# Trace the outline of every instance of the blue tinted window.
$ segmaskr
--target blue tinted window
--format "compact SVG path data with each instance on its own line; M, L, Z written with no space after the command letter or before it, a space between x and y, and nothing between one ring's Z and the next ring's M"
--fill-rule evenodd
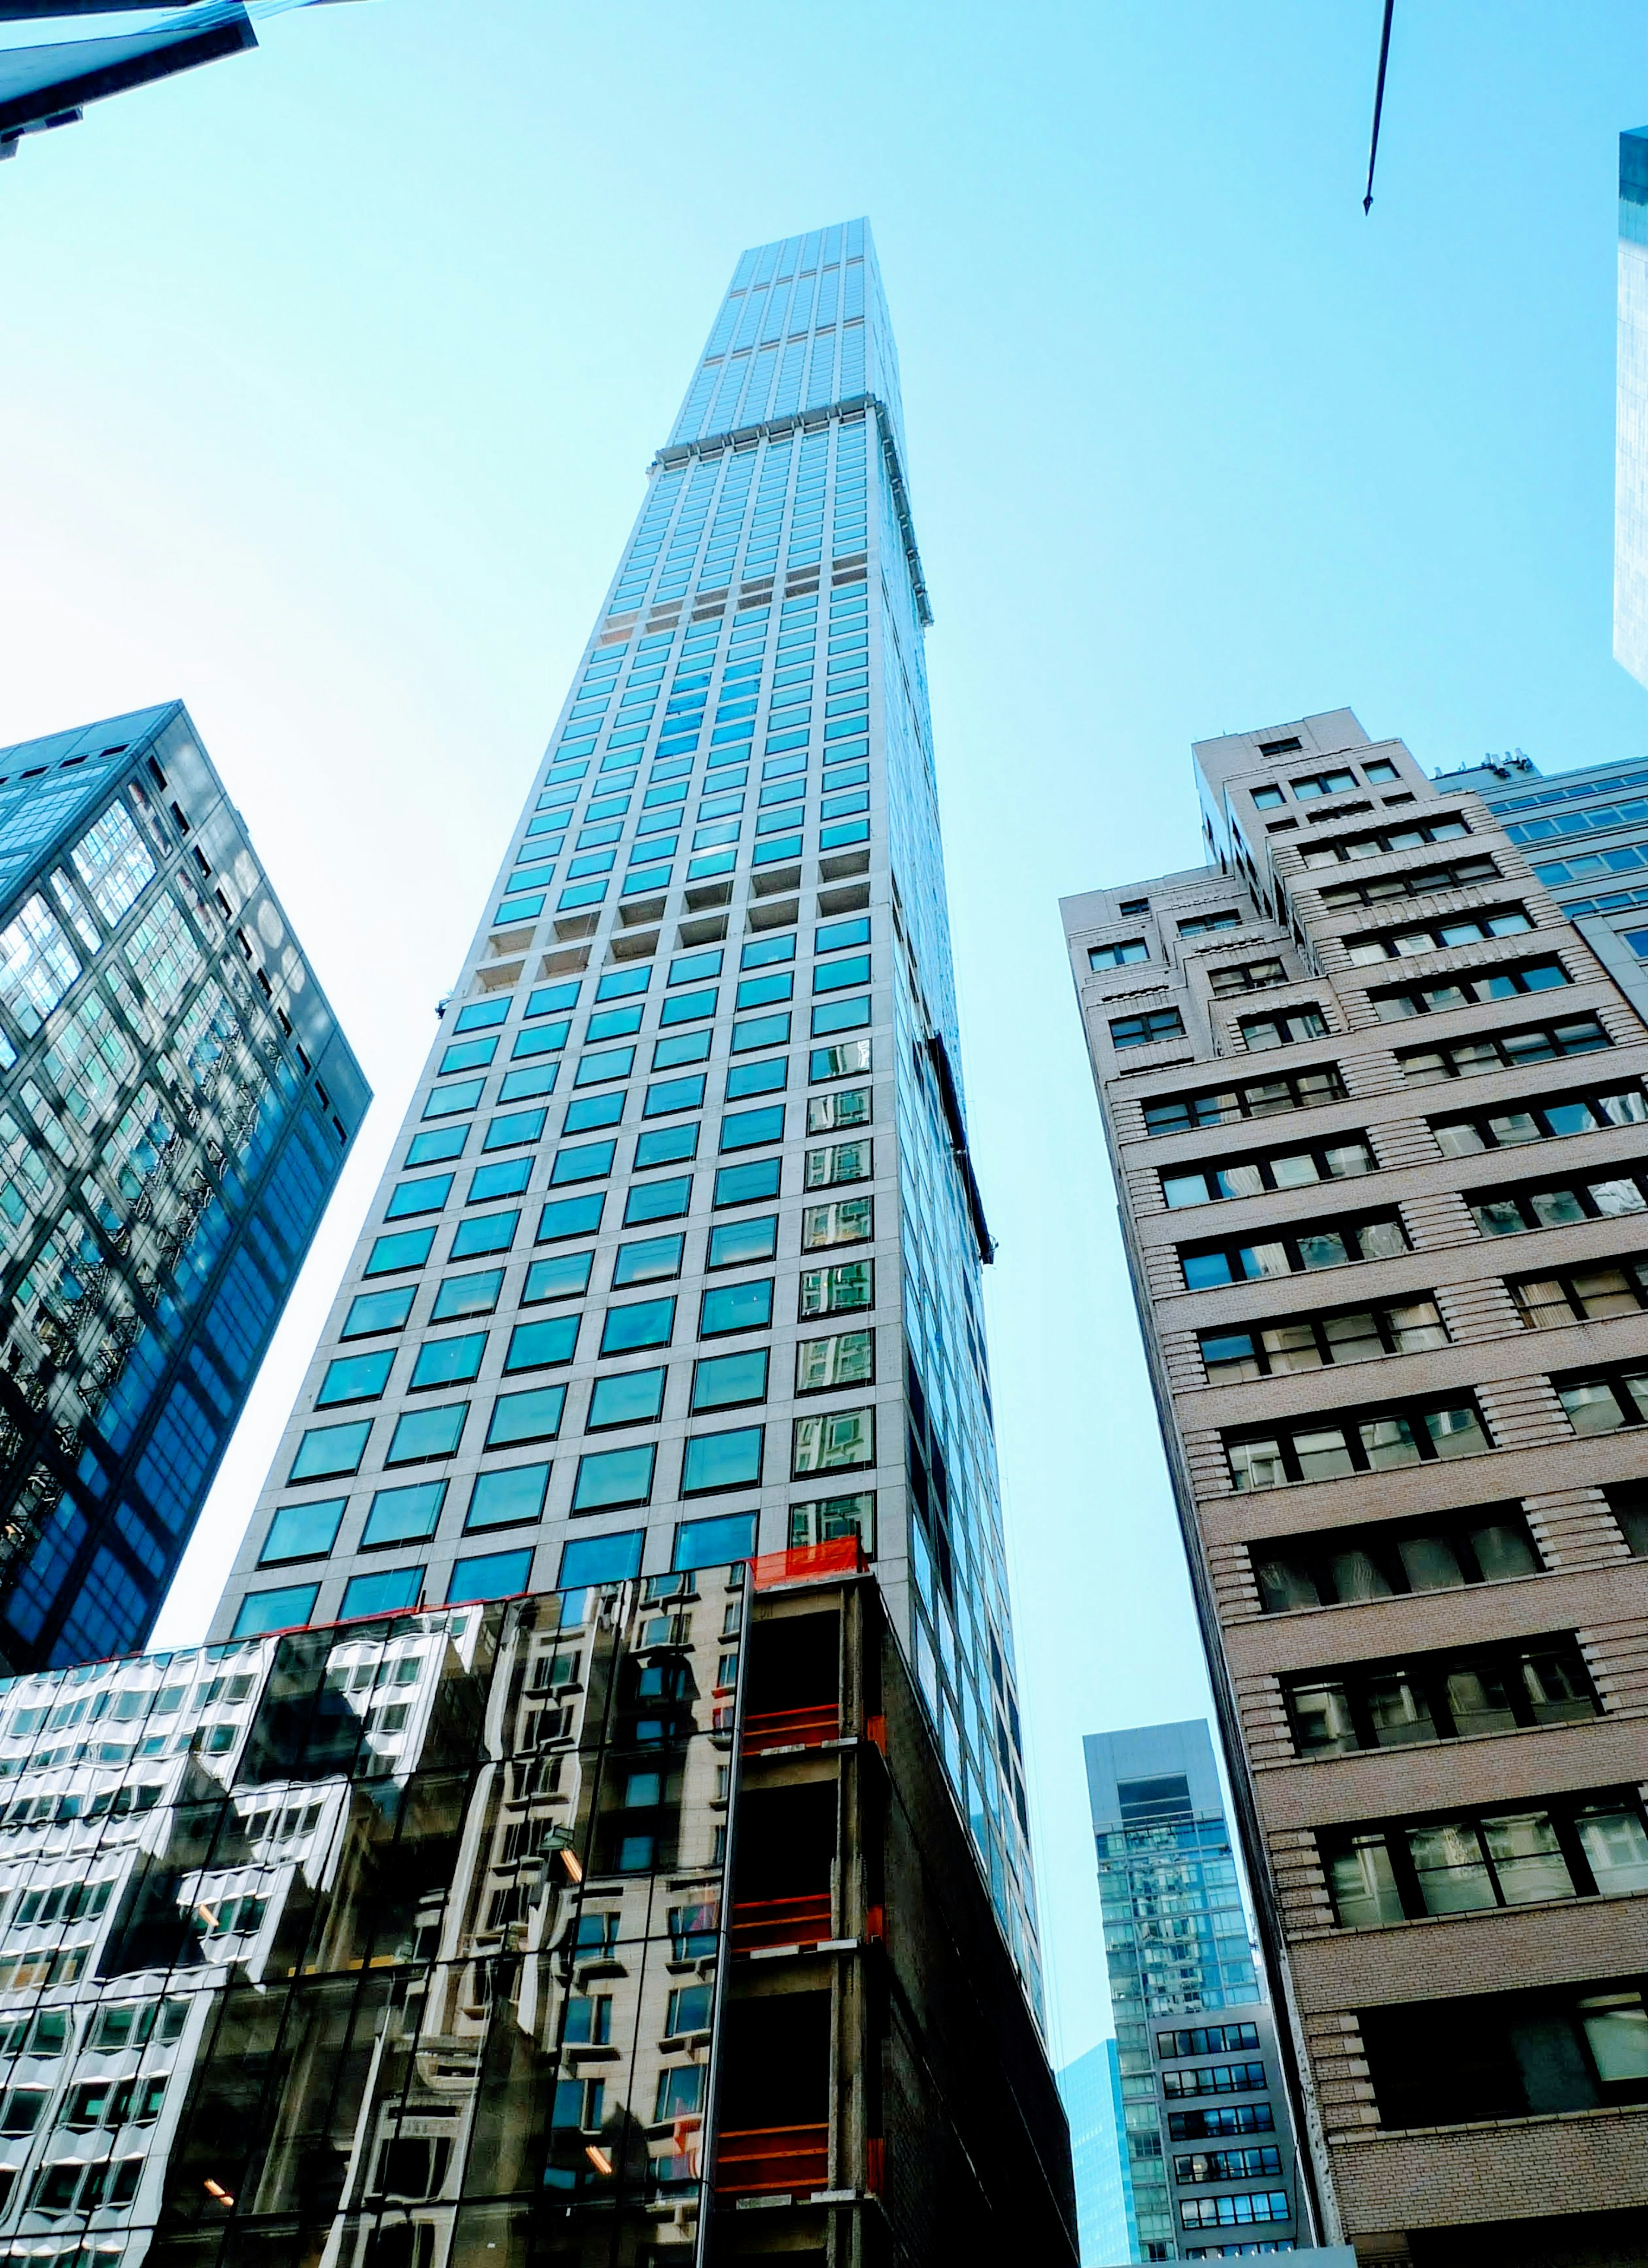
M632 1188L628 1194L623 1218L624 1226L678 1217L687 1212L690 1203L691 1176L684 1176Z
M658 1082L647 1087L643 1116L651 1117L695 1109L703 1103L706 1079L701 1075Z
M525 1157L477 1167L472 1174L465 1201L468 1205L523 1192L530 1177L532 1160Z
M703 1295L700 1317L700 1336L710 1336L765 1328L771 1324L774 1296L773 1278L710 1289ZM754 1222L735 1225L729 1233L748 1229L761 1231L776 1226L776 1223ZM765 1251L750 1256L769 1256ZM766 1237L756 1241L766 1243Z
M406 1285L357 1296L350 1305L341 1336L348 1339L403 1328L409 1315L416 1293L416 1286Z
M433 1227L381 1236L374 1242L364 1273L369 1277L421 1267L427 1260L434 1240Z
M241 1602L232 1634L236 1638L260 1635L276 1631L299 1627L307 1623L318 1596L319 1584L310 1582L247 1594Z
M425 1342L419 1350L408 1386L414 1390L471 1381L478 1374L487 1341L487 1333L482 1332Z
M639 1173L668 1164L690 1160L695 1156L698 1145L699 1124L695 1122L642 1133L636 1141L633 1168Z
M460 1157L471 1129L461 1125L432 1129L415 1136L408 1148L406 1162L409 1167Z
M655 1071L707 1060L710 1051L712 1033L706 1029L697 1032L680 1035L656 1042L653 1051L651 1066Z
M386 1385L395 1351L393 1348L334 1360L328 1366L315 1400L317 1408L379 1397Z
M393 1219L441 1211L449 1196L454 1177L449 1174L399 1184L393 1191L386 1211L386 1219Z
M534 990L529 995L524 1013L526 1018L530 1019L554 1012L570 1010L576 1005L580 987L577 982Z
M522 1306L579 1296L588 1288L593 1253L585 1252L562 1256L533 1263L528 1269L521 1297Z
M450 1606L516 1596L530 1588L533 1552L528 1549L518 1551L472 1556L457 1560L448 1586L446 1603Z
M683 1571L726 1565L753 1555L755 1541L756 1514L751 1513L678 1524L676 1530L673 1559L673 1569Z
M690 1437L685 1446L681 1491L683 1496L759 1484L761 1474L764 1431L760 1425L730 1432Z
M561 1149L555 1155L551 1177L552 1183L559 1185L603 1178L610 1174L615 1152L615 1142L607 1141Z
M716 1012L718 995L715 987L666 998L660 1012L659 1024L665 1027L713 1017Z
M289 1506L276 1511L269 1528L259 1561L261 1566L327 1555L333 1548L347 1500L338 1498Z
M507 995L501 998L473 1003L461 1009L456 1020L454 1029L460 1033L492 1028L504 1023L507 1019L511 1003Z
M770 1004L787 1001L791 998L794 980L792 971L784 970L759 976L745 978L738 984L735 1006L739 1012Z
M600 980L595 997L598 1003L644 994L650 985L651 966L645 963L631 968L609 972Z
M581 1316L575 1314L518 1325L511 1333L504 1367L506 1374L569 1362L573 1359Z
M615 1258L612 1280L614 1289L628 1285L675 1277L681 1272L684 1247L684 1237L679 1233L637 1241L621 1246Z
M745 945L740 952L739 965L743 970L792 961L796 951L796 939L793 932L784 932L754 939Z
M449 1256L453 1260L509 1250L512 1244L520 1218L519 1210L460 1221L454 1234Z
M542 1135L547 1114L542 1108L497 1116L489 1124L482 1146L484 1152L489 1152L537 1142Z
M629 1580L639 1572L644 1538L643 1530L578 1539L564 1545L556 1585L561 1589L577 1588L595 1584Z
M500 1294L503 1282L503 1270L490 1270L445 1279L440 1285L431 1310L431 1321L439 1322L494 1312Z
M707 1266L712 1270L731 1267L773 1258L776 1250L777 1216L768 1216L723 1224L712 1229L709 1239Z
M791 1019L788 1012L775 1012L735 1021L732 1028L731 1052L734 1055L789 1043Z
M358 1469L371 1429L371 1419L309 1431L303 1435L289 1476L292 1482L351 1474Z
M379 1490L373 1496L361 1540L361 1549L379 1548L410 1540L423 1540L433 1534L438 1521L447 1484L444 1479L412 1485Z
M467 1532L528 1521L535 1521L541 1516L550 1469L547 1462L489 1471L476 1477L465 1524ZM553 1393L563 1395L564 1389L555 1388Z
M728 1101L782 1090L787 1084L788 1057L781 1056L756 1063L732 1065L728 1070L724 1094Z
M651 1422L660 1416L666 1372L661 1367L612 1375L597 1380L592 1389L586 1425L590 1431Z
M721 1121L720 1148L723 1152L780 1142L784 1137L784 1113L783 1104L755 1110L730 1114Z
M695 1412L763 1401L767 1395L769 1354L764 1347L702 1359L695 1366L691 1406Z
M423 1461L452 1454L459 1446L467 1413L468 1403L460 1403L406 1412L398 1419L385 1461L386 1466Z
M780 1159L775 1157L719 1169L716 1174L713 1203L717 1208L775 1197L779 1194Z
M651 1495L655 1445L651 1443L581 1456L572 1500L573 1513L587 1513L647 1503ZM563 1581L566 1580L563 1560Z
M520 1393L500 1395L495 1402L484 1447L489 1448L553 1440L558 1432L565 1399L565 1387L557 1385L530 1389Z
M610 1307L606 1313L600 1351L603 1356L670 1344L676 1301L672 1296Z
M544 1242L594 1233L600 1228L604 1204L604 1192L546 1204L541 1212L536 1241Z
M866 996L858 998L824 1002L814 1006L811 1012L811 1035L816 1037L866 1025L871 1020L871 1003Z
M861 944L866 944L871 940L872 928L870 917L865 917L820 926L815 933L814 951L821 955Z
M627 1098L622 1090L609 1094L577 1099L568 1106L563 1123L563 1132L567 1135L619 1123L622 1117Z
M425 1569L420 1566L389 1570L353 1578L346 1588L341 1609L341 1619L351 1620L416 1608L421 1596Z
M427 1101L422 1116L428 1120L471 1111L479 1104L485 1080L478 1079L455 1081L433 1088Z
M669 986L717 977L721 970L724 954L718 948L679 956L671 962L667 980Z

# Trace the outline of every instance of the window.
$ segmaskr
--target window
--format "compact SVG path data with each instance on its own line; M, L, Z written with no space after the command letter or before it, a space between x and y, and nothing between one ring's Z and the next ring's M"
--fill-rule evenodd
M1336 768L1319 774L1294 779L1291 784L1297 799L1305 800L1351 790L1358 784L1356 772L1347 768Z
M556 1587L563 1591L574 1590L580 1587L628 1580L638 1573L644 1539L643 1530L602 1535L570 1542L563 1548ZM578 1945L585 1957L600 1946L609 1950L621 1917L617 1913L597 1915L585 1911L579 1915Z
M791 1471L796 1478L815 1472L872 1465L875 1460L874 1408L865 1408L826 1413L793 1420Z
M702 1297L698 1336L705 1337L726 1335L769 1327L772 1319L774 1280L769 1278L709 1290Z
M633 1167L637 1173L651 1170L665 1165L688 1160L696 1156L700 1130L698 1122L695 1121L668 1128L643 1132L636 1140Z
M459 1337L428 1341L419 1349L408 1386L409 1390L426 1390L456 1382L470 1382L478 1373L487 1342L487 1333L482 1332Z
M380 1292L364 1293L353 1299L340 1336L345 1340L403 1329L409 1316L416 1287L408 1285Z
M406 1165L414 1167L460 1157L463 1153L471 1129L467 1126L458 1125L429 1130L416 1135L408 1146Z
M776 1256L777 1224L776 1215L723 1223L711 1229L708 1243L706 1266L711 1270L769 1260Z
M691 1401L691 1410L697 1412L763 1402L767 1396L769 1353L765 1347L699 1360L695 1366Z
M1344 939L1343 944L1352 965L1367 965L1398 957L1412 957L1531 931L1534 925L1525 909L1519 907L1477 916L1455 917L1420 927ZM1473 997L1502 997L1496 993Z
M804 1271L800 1279L799 1312L801 1318L868 1307L874 1304L873 1261L866 1260Z
M232 1636L238 1638L256 1636L276 1631L298 1627L307 1623L318 1596L319 1584L308 1583L246 1594L237 1615Z
M1554 961L1494 970L1482 976L1369 994L1370 1002L1381 1021L1395 1021L1420 1015L1441 1012L1471 1004L1565 987L1571 981L1559 963Z
M1642 1978L1625 1977L1589 1983L1367 2008L1357 2014L1379 2117L1387 2127L1421 2127L1593 2109L1602 2104L1648 2101L1648 2008Z
M1240 1119L1268 1116L1345 1099L1346 1091L1337 1066L1331 1064L1219 1091L1148 1100L1142 1106L1146 1133L1163 1134L1234 1123Z
M1445 1405L1301 1421L1257 1432L1225 1435L1225 1447L1234 1488L1251 1491L1328 1480L1361 1472L1391 1470L1421 1462L1483 1453L1492 1447L1473 1401L1464 1397Z
M581 1319L577 1314L519 1324L511 1330L503 1369L507 1375L572 1361Z
M1166 1009L1111 1020L1109 1027L1113 1046L1118 1050L1185 1036L1182 1017L1176 1009Z
M1173 2170L1175 2183L1194 2185L1204 2183L1279 2176L1282 2171L1279 2147L1274 2144L1197 2153L1175 2157Z
M372 1422L368 1419L306 1432L302 1437L288 1478L292 1482L350 1475L359 1469Z
M520 1219L519 1210L460 1221L454 1233L449 1256L452 1261L511 1249Z
M1318 1837L1337 1921L1342 1928L1377 1926L1431 1916L1541 1902L1625 1894L1648 1889L1648 1825L1637 1792L1624 1789L1596 1795L1570 1796L1397 1823L1324 1830Z
M1149 911L1151 902L1147 897L1121 902L1118 906L1118 913L1122 919L1135 918Z
M809 1097L807 1104L806 1133L811 1136L835 1130L869 1126L872 1120L872 1091L868 1088L851 1088Z
M782 1104L754 1110L727 1114L720 1123L719 1147L722 1152L778 1143L784 1139L784 1109Z
M1180 1209L1212 1202L1252 1197L1269 1191L1309 1186L1328 1180L1357 1177L1376 1171L1376 1162L1365 1136L1354 1135L1338 1141L1207 1167L1161 1174L1161 1188L1168 1209Z
M546 1462L485 1472L478 1476L472 1490L465 1526L466 1533L538 1521L541 1515L550 1469ZM550 1389L563 1397L564 1388Z
M607 1309L600 1351L602 1357L670 1344L676 1301L672 1297L625 1304Z
M1180 1247L1181 1263L1187 1288L1197 1289L1399 1256L1409 1248L1406 1233L1394 1211L1365 1217L1313 1223L1257 1241Z
M799 1342L796 1352L796 1394L800 1395L874 1382L874 1333L866 1329Z
M1226 2025L1159 2032L1156 2036L1156 2053L1162 2059L1256 2050L1259 2045L1257 2027L1250 2021ZM1183 2093L1241 2091L1240 2088L1205 2089L1190 2083L1204 2073L1163 2073L1165 2091L1170 2094ZM1263 2086L1262 2065L1247 2066L1261 2074L1248 2083L1254 2087Z
M1604 1491L1610 1509L1632 1556L1638 1558L1648 1558L1648 1487L1642 1484L1623 1484Z
M1435 1049L1399 1053L1396 1059L1402 1075L1414 1084L1427 1084L1599 1050L1613 1044L1595 1018L1585 1017L1555 1027L1462 1040Z
M1214 998L1226 998L1288 982L1288 974L1280 958L1270 957L1249 963L1234 965L1214 970L1210 975L1210 989Z
M1375 904L1392 898L1424 896L1499 880L1498 868L1491 858L1482 856L1460 859L1452 864L1373 879L1365 882L1340 884L1323 888L1320 895L1323 908L1331 911Z
M442 1457L455 1453L461 1437L469 1406L464 1402L435 1408L406 1412L397 1420L385 1462L388 1466Z
M688 1437L684 1448L681 1488L683 1497L760 1484L761 1476L764 1430L760 1425L725 1432Z
M1298 1756L1347 1754L1592 1719L1600 1712L1578 1644L1571 1636L1561 1635L1493 1647L1442 1652L1324 1673L1311 1672L1284 1680L1284 1694Z
M1433 1298L1422 1297L1397 1304L1284 1321L1245 1329L1202 1333L1199 1342L1209 1384L1223 1385L1333 1365L1352 1363L1447 1344L1449 1337Z
M644 1117L650 1117L696 1109L703 1104L705 1087L704 1075L698 1075L658 1082L647 1086L644 1106Z
M848 1536L855 1538L866 1553L873 1554L875 1544L875 1492L861 1491L850 1494L833 1495L791 1506L789 1540L791 1548L804 1548Z
M1144 939L1141 938L1125 940L1107 946L1089 947L1088 957L1091 969L1094 971L1145 961L1148 958L1148 948Z
M1240 925L1242 917L1237 909L1230 909L1179 921L1178 932L1181 939L1188 939L1230 929ZM1276 801L1281 801L1278 794Z
M494 1403L484 1445L487 1449L554 1440L558 1432L566 1395L564 1385L551 1385L516 1393L500 1395Z
M717 1209L776 1197L780 1191L781 1160L776 1156L744 1164L719 1168L716 1173L712 1202Z
M1579 1095L1567 1094L1544 1101L1524 1101L1514 1107L1427 1122L1444 1155L1461 1156L1486 1150L1596 1130L1603 1127L1648 1123L1648 1103L1639 1088L1633 1086Z
M622 1220L625 1227L681 1217L690 1209L691 1176L675 1177L629 1189Z
M1608 1432L1644 1422L1648 1416L1648 1371L1635 1369L1615 1373L1571 1380L1553 1379L1552 1382L1574 1432L1581 1436Z
M1647 1174L1621 1170L1597 1180L1545 1187L1526 1186L1508 1191L1467 1193L1466 1200L1478 1228L1484 1236L1510 1234L1593 1219L1609 1219L1648 1211Z
M1511 1281L1509 1288L1523 1323L1531 1329L1550 1328L1581 1320L1596 1320L1640 1312L1648 1306L1648 1259L1630 1259L1617 1263L1563 1270L1539 1278Z
M571 1506L574 1514L647 1504L651 1496L656 1445L649 1443L635 1447L584 1454L579 1460ZM570 1580L586 1581L612 1579L579 1572ZM562 1582L568 1582L563 1557ZM636 1560L638 1566L639 1541L636 1537Z
M1541 1565L1519 1506L1489 1506L1415 1521L1397 1521L1253 1544L1249 1553L1264 1612L1278 1613L1507 1580L1540 1572Z
M1276 2190L1264 2192L1227 2192L1200 2198L1181 2198L1179 2208L1181 2223L1185 2229L1240 2228L1288 2220L1292 2216L1285 2191Z
M435 1238L433 1227L379 1236L373 1244L364 1272L368 1278L423 1267L428 1258Z
M393 1191L386 1209L386 1219L403 1219L441 1211L450 1194L455 1176L446 1174L398 1184Z
M431 1321L438 1322L493 1313L501 1294L504 1271L500 1268L446 1278L442 1280L431 1309Z
M1429 822L1385 830L1313 840L1301 846L1302 863L1308 869L1318 869L1352 860L1378 858L1468 835L1470 830L1461 817L1453 815Z
M1313 1003L1280 1011L1266 1017L1245 1017L1239 1020L1238 1027L1243 1043L1249 1051L1261 1051L1326 1035L1328 1027L1319 1006Z
M562 1132L566 1136L619 1123L622 1120L628 1097L622 1090L608 1094L583 1096L570 1103L563 1118Z
M520 1302L524 1306L580 1296L587 1291L593 1256L592 1252L560 1256L534 1262L527 1269Z
M291 1505L276 1511L271 1522L259 1561L259 1565L271 1565L327 1555L333 1548L347 1500L343 1498Z
M425 1539L435 1532L448 1484L443 1480L377 1491L373 1496L361 1539L363 1550Z
M533 1161L527 1156L477 1167L472 1174L466 1199L467 1204L487 1202L503 1197L521 1194L527 1188Z
M666 1381L666 1370L661 1367L609 1375L597 1380L592 1390L586 1425L587 1430L603 1430L655 1421L660 1416Z
M614 1288L680 1276L684 1249L684 1237L679 1233L635 1241L620 1246L615 1256L613 1277Z
M866 1240L873 1236L873 1199L867 1196L805 1207L802 1215L802 1250L807 1251Z
M335 1359L328 1366L315 1399L317 1409L379 1398L386 1386L395 1350L392 1349Z
M551 1174L552 1184L563 1185L606 1177L611 1171L616 1146L613 1140L562 1149L556 1152Z
M605 1200L602 1192L591 1196L547 1204L541 1211L535 1241L541 1243L593 1233L600 1228Z
M1283 788L1274 784L1266 784L1252 790L1252 799L1255 808L1262 810L1278 808L1284 806L1286 799Z
M456 1605L519 1595L531 1588L532 1550L526 1550L460 1557L454 1565L446 1592L446 1604Z

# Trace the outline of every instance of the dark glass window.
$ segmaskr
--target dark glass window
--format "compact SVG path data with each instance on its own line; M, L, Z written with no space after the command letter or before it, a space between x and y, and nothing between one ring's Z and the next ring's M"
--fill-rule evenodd
M1526 1519L1519 1506L1505 1505L1410 1521L1391 1521L1252 1544L1249 1552L1264 1611L1270 1613L1350 1603L1389 1595L1458 1587L1541 1572L1541 1565Z
M1198 1289L1247 1280L1255 1280L1398 1256L1410 1248L1399 1216L1393 1211L1383 1213L1301 1224L1251 1241L1232 1241L1180 1247L1181 1265L1187 1288Z
M1437 1742L1482 1734L1588 1719L1600 1712L1578 1642L1565 1634L1492 1647L1437 1652L1408 1659L1299 1675L1284 1680L1284 1692L1299 1756L1323 1756Z
M1472 1398L1461 1395L1446 1403L1314 1418L1259 1431L1225 1434L1225 1445L1234 1486L1240 1491L1258 1491L1483 1453L1492 1446Z

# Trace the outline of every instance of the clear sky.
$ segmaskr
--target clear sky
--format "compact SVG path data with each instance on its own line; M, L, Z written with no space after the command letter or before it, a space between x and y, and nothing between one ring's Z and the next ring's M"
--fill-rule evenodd
M1434 770L1519 745L1547 769L1644 754L1648 699L1609 659L1616 132L1648 118L1648 26L1637 0L1404 0L1397 10L1378 202L1360 212L1379 1L978 0L366 0L269 22L262 50L111 101L0 170L0 740L179 695L188 701L380 1096L163 1619L162 1641L200 1635L519 803L739 248L859 211L872 215L901 350L916 518L937 615L930 650L973 1138L999 1256L988 1292L1058 2059L1108 2029L1079 1735L1203 1711L1206 1694L1056 909L1060 894L1183 866L1197 856L1189 740L1347 703Z

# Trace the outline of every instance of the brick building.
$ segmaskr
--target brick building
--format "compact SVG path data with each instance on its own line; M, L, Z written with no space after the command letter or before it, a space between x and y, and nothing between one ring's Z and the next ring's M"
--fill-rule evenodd
M1394 740L1374 744L1346 711L1196 746L1206 865L1065 901L1065 923L1217 1701L1326 2242L1347 2236L1364 2262L1597 2264L1648 2260L1648 1032L1478 796L1443 793Z

